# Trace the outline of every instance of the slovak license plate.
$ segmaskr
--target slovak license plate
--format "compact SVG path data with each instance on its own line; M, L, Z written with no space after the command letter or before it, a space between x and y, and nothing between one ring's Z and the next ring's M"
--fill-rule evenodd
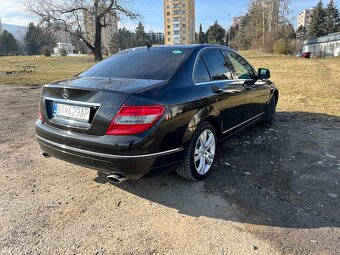
M53 112L54 115L58 117L63 117L71 119L78 120L82 121L89 122L90 116L90 109L89 107L85 107L73 105L62 104L58 103L54 103Z

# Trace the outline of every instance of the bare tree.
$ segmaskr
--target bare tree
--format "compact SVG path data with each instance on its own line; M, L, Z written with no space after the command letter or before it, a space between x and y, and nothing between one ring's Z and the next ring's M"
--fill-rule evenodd
M40 24L45 26L49 30L53 32L60 31L64 31L84 42L85 45L94 53L95 59L99 61L103 59L102 52L102 40L101 36L102 28L109 26L111 21L106 17L109 15L123 15L134 20L139 16L132 11L126 8L127 0L46 0L22 0L28 11L40 17ZM89 22L90 19L93 23L91 25L95 26L95 34L94 42L92 42L86 37L85 22ZM89 19L86 17L92 17Z

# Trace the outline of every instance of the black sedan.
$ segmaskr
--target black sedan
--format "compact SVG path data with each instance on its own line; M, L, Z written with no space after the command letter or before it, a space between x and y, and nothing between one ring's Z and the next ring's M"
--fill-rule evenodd
M270 76L269 70L265 69L256 70L241 56L235 51L227 47L212 45L191 45L193 46L149 47L136 48L120 52L97 64L74 78L45 85L42 90L39 119L36 123L36 135L44 156L52 156L71 163L94 169L108 175L108 179L113 182L121 182L127 179L138 179L144 176L153 176L175 165L179 175L190 180L202 180L209 174L214 163L217 144L258 122L268 125L272 123L279 96L278 91L274 84L268 80Z

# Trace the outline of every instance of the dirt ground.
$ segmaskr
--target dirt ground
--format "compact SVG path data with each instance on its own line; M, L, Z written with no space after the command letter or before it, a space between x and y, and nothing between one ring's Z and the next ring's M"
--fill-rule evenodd
M45 160L41 155L34 134L34 123L37 116L40 87L9 86L1 85L0 95L0 254L340 254L340 117L298 112L279 112L275 124L270 128L257 126L220 146L217 158L217 163L211 176L202 182L190 182L183 180L173 173L147 179L115 185L108 184L103 176L98 176L96 172L51 158Z

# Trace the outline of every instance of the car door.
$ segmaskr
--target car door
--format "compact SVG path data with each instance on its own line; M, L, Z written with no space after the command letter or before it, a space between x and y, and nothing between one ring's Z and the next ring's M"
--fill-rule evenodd
M270 87L266 80L257 79L257 74L254 70L252 66L242 57L236 53L231 51L226 50L225 52L227 55L233 67L236 76L239 82L243 85L244 89L245 104L244 105L244 113L247 120L249 120L261 115L265 112L265 107L270 95Z
M233 128L242 122L244 118L242 110L242 107L244 103L244 97L242 93L244 88L234 77L229 63L220 49L216 48L208 48L201 53L198 57L194 74L194 80L197 87L202 98L202 102L207 106L213 105L214 111L220 113L221 122L223 127L221 129L225 132Z

